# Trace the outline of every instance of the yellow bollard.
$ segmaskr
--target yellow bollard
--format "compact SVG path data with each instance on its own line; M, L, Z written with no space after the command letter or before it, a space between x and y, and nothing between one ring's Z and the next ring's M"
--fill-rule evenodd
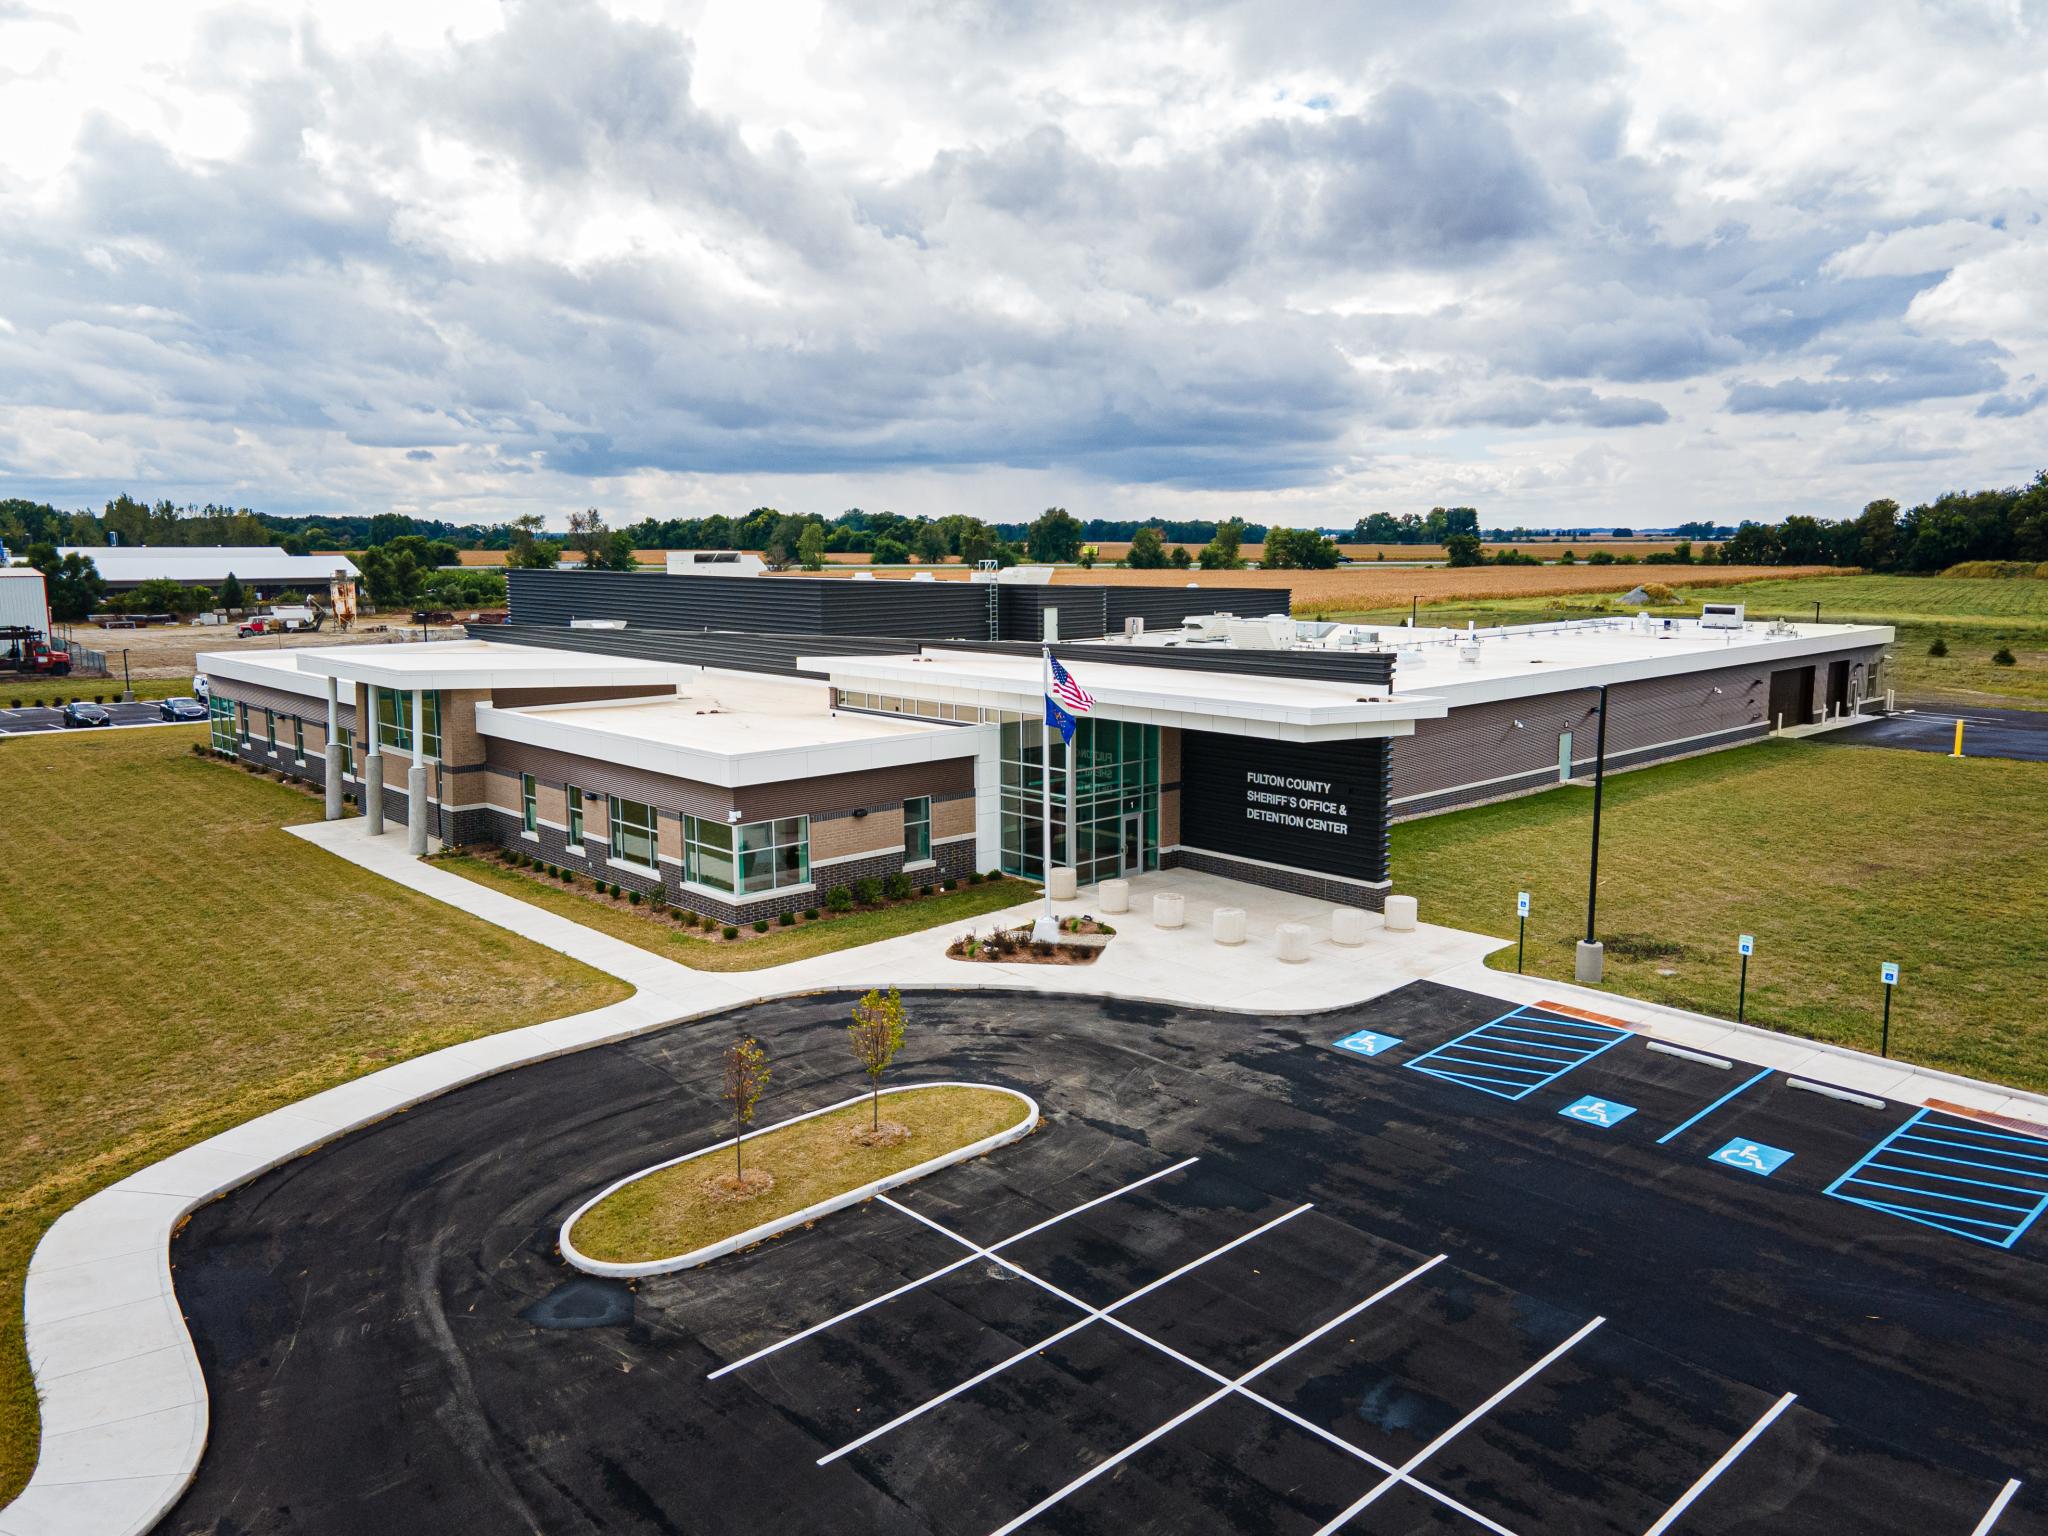
M1964 755L1962 749L1964 730L1964 722L1958 718L1955 727L1954 745L1951 756L1955 758L1960 758Z

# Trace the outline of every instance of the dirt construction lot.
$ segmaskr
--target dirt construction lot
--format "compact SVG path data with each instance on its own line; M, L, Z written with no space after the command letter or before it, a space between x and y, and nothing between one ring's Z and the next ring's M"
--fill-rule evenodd
M129 675L137 679L191 679L199 652L280 650L290 648L418 641L424 632L418 627L373 617L344 634L327 628L317 632L237 637L232 626L175 625L124 630L104 630L83 624L70 632L74 644L106 652L111 675L117 678L122 674L121 652L127 651ZM464 631L459 626L424 630L431 639L459 637Z

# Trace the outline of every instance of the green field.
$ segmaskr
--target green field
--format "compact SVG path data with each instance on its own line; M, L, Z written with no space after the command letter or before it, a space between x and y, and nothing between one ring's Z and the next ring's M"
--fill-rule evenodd
M656 917L650 907L599 897L585 878L568 888L477 854L458 854L434 860L437 866L611 935L689 968L711 971L739 971L769 967L957 922L971 927L977 917L1031 900L1038 888L1034 883L1006 878L787 927L773 926L759 935L746 926L739 940L724 941L684 930L670 918Z
M0 889L0 1311L0 1505L13 1496L32 1469L37 1443L36 1401L23 1349L19 1298L33 1245L54 1217L97 1189L207 1136L355 1076L449 1044L603 1005L630 993L621 983L345 862L280 829L320 814L303 792L190 753L204 727L0 738L0 825L6 828L5 878Z
M1823 621L1886 623L1896 627L1891 684L1901 701L2048 709L2048 580L1885 576L1858 572L1692 588L1683 585L1685 567L1647 567L1629 573L1642 583L1661 582L1672 588L1680 603L1649 610L1670 615L1697 614L1701 600L1744 602L1752 616L1813 620L1816 601ZM1613 597L1575 596L1429 605L1420 610L1425 624L1519 624L1635 611ZM1369 622L1400 622L1409 616L1405 608L1344 615ZM2015 654L2014 666L1995 665L1991 656L2003 646ZM1937 637L1948 647L1945 658L1927 654Z
M1896 995L1891 1053L1917 1063L2048 1091L2048 946L2041 941L2048 918L2048 765L1832 745L1824 739L1774 741L1616 776L1605 786L1598 935L1607 943L1607 984L1625 995L1733 1018L1737 1002L1737 935L1755 934L1747 1022L1873 1050L1878 1040L1881 962L1898 961L1904 976ZM1534 974L1568 981L1584 926L1591 797L1585 788L1563 787L1543 794L1396 826L1392 848L1397 887L1419 897L1425 920L1513 938L1515 892L1532 892L1526 967ZM1516 954L1508 949L1488 963L1513 970Z

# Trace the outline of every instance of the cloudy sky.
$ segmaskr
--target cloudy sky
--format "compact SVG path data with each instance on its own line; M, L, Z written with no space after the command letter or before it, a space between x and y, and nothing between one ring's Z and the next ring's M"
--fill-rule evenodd
M1772 0L1549 7L1520 0L1329 4L714 0L351 0L317 7L0 0L0 493L89 506L120 490L292 511L399 509L463 522L600 505L619 520L776 506L1018 518L1056 501L1085 516L1229 515L1301 525L1471 502L1490 524L1640 524L1854 510L1869 498L2024 480L2048 458L2048 0Z

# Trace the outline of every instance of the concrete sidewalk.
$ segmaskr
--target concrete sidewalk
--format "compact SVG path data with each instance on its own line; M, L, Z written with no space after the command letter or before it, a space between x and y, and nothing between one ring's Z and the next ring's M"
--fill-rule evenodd
M1575 986L1487 970L1483 959L1508 941L1427 925L1395 934L1373 919L1364 945L1346 948L1330 942L1328 905L1188 871L1164 871L1131 881L1131 912L1110 918L1119 933L1087 968L952 961L943 952L957 933L940 928L755 972L702 973L409 856L401 831L371 839L353 819L289 829L336 855L631 983L635 996L605 1008L456 1045L330 1089L192 1146L93 1195L54 1222L32 1256L24 1298L28 1351L43 1404L41 1455L29 1487L0 1514L0 1536L139 1536L158 1521L189 1483L205 1445L209 1415L204 1382L172 1288L168 1246L177 1223L194 1207L332 1139L461 1085L506 1069L762 1000L847 987L999 988L1120 998L1265 1016L1312 1013L1361 1002L1423 978L1517 1003L1549 999L1629 1023L1652 1038L1910 1103L1937 1098L2048 1125L2048 1099ZM1314 936L1306 963L1280 962L1274 932L1284 922L1306 922ZM1247 938L1241 947L1214 944L1209 919L1223 905L1245 909ZM1167 931L1152 924L1152 895L1167 890L1183 896L1186 926ZM974 920L981 930L1028 920L1037 902ZM1094 910L1101 893L1091 888L1056 908L1062 916Z

